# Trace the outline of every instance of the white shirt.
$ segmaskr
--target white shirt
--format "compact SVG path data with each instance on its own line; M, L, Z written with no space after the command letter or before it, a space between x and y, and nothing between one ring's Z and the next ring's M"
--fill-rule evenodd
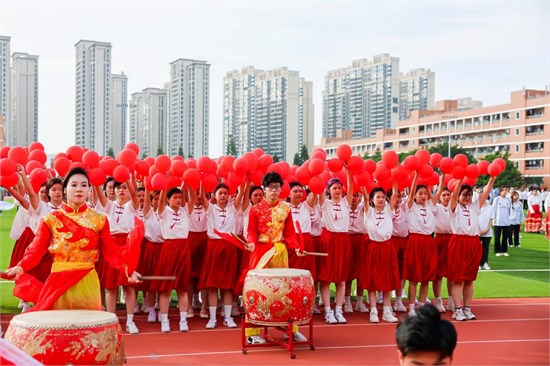
M367 232L370 240L378 242L383 242L391 239L393 231L393 224L394 214L391 210L388 203L386 203L382 211L377 211L374 207L370 207L368 211L364 216L364 220Z
M545 201L545 208L547 215L548 215L550 208L550 196L549 194Z
M493 212L493 226L510 226L511 202L508 198L499 196L495 198L492 205L494 209Z
M187 239L189 232L189 215L187 207L187 203L184 206L179 208L177 212L167 205L161 215L159 215L161 229L162 235L165 240L174 239Z
M449 206L446 207L439 203L435 205L436 210L434 216L434 232L437 234L452 234L452 230L449 217Z
M290 203L286 203L289 207L291 211L293 224L295 229L295 233L299 233L299 232L296 226L296 221L299 221L302 233L311 233L311 223L310 212L314 210L314 209L310 207L306 202L301 202L298 206L294 206Z
M480 236L485 237L492 237L492 228L489 228L488 232L486 234L482 235L481 236L481 232L486 230L493 215L494 210L492 205L486 204L481 210L479 216L479 230Z
M519 225L525 220L525 216L523 208L523 205L518 201L514 202L513 201L511 205L510 220L510 224L513 225Z
M40 220L48 214L55 210L56 210L60 207L55 207L49 202L47 203L40 200L39 204L36 210L32 209L32 207L29 208L29 226L34 233L36 234Z
M189 226L191 232L207 232L207 218L205 210L203 205L197 206L196 205L193 207L193 211L190 215L190 219Z
M235 219L235 228L234 232L235 234L240 236L243 232L244 224L244 216L242 210L236 210Z
M156 243L160 243L164 242L164 237L163 239L160 221L160 216L159 218L158 213L151 209L146 217L144 215L145 238L150 241Z
M16 199L15 204L19 206L14 218L11 228L10 233L10 238L15 240L19 239L26 227L29 227L29 212L21 206L21 205ZM28 195L24 198L28 200Z
M207 229L208 237L212 239L221 239L218 235L214 233L214 228L221 232L228 233L235 233L236 219L236 209L232 203L228 203L224 210L215 204L209 204L207 211Z
M477 236L479 233L479 215L481 210L477 201L473 203L466 206L463 206L459 204L457 206L454 213L449 209L449 215L451 222L451 226L454 234L461 235Z
M320 236L322 232L322 211L319 204L316 204L314 210L310 211L311 233L312 236Z
M434 217L435 207L429 199L424 206L420 206L414 202L408 212L409 228L410 233L422 234L427 235L431 235L434 231Z
M542 207L542 200L540 195L538 193L535 197L535 195L529 195L529 197L527 201L528 203L528 208L531 213L534 213L534 211L532 207L534 205L539 205L539 212L541 211Z
M349 231L350 234L365 234L367 231L365 226L364 211L364 202L360 202L355 210L349 209L349 218L350 222Z
M250 211L252 207L252 205L250 204L243 213L243 235L246 241L248 238L248 227L249 223Z
M129 233L134 227L134 218L137 214L137 210L134 210L132 204L132 200L121 206L116 202L107 200L106 206L102 208L101 204L98 204L97 209L98 212L105 213L107 216L109 221L110 229L111 234L122 234Z
M397 210L394 211L393 227L393 231L392 235L398 237L407 237L409 234L408 211L408 207L406 202L401 202Z
M337 233L347 233L349 229L349 206L347 200L342 197L339 202L340 203L336 203L331 200L327 199L325 201L321 208L322 210L322 221L323 227L329 231Z

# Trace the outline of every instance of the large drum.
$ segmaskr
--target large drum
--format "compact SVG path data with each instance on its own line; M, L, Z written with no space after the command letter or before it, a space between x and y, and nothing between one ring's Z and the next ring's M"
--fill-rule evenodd
M54 310L30 312L17 315L12 319L5 335L5 339L44 364L54 364L58 365L75 364L95 365L100 364L121 365L124 361L124 349L122 339L122 332L117 318L114 314L106 312L85 310Z
M312 316L315 296L314 283L310 272L306 270L285 268L265 269L250 270L245 278L243 293L245 311L249 322L257 325L274 326L286 326L290 320L296 325L308 324Z

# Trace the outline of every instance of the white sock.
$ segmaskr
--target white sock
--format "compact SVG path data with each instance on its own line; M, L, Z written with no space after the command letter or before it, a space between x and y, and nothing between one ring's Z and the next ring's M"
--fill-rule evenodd
M216 319L216 315L217 307L215 306L209 306L210 319Z
M371 313L376 312L377 312L377 310L376 306L371 306L370 311Z
M440 297L436 297L435 300L437 300L441 301L441 297L439 296Z
M185 322L187 318L187 311L183 312L180 312L180 321Z
M134 315L132 314L127 314L127 323L133 322L133 319Z
M149 307L149 314L156 314L156 312L154 308L155 307L151 307L150 309Z
M342 313L342 306L335 306L335 313Z
M232 305L224 305L224 310L225 314L224 315L225 319L227 319L231 318L231 315Z
M167 322L168 320L168 314L161 314L163 313L160 314L161 322Z
M329 306L325 306L325 314L327 314L331 311L331 307Z
M363 296L357 296L357 304L359 304L363 303Z
M414 311L415 307L415 305L413 304L408 305L410 306L410 311Z
M396 296L396 301L394 302L398 303L402 303L402 297L400 296Z
M383 312L385 313L389 313L393 312L391 310L391 306L383 306Z
M345 304L351 304L351 296L345 296Z

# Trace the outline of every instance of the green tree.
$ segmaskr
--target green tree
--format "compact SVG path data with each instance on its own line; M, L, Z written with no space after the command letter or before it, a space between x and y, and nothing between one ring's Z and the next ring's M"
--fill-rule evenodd
M163 150L161 146L159 146L158 145L156 154L157 156L162 155L164 154Z
M378 147L373 155L370 155L367 153L364 154L363 159L371 159L375 161L375 162L379 162L382 158L382 154L380 149Z
M492 153L485 156L483 160L486 160L490 162L494 161L497 158L501 158L505 160L506 164L506 168L497 178L493 186L497 187L503 185L509 187L518 187L522 186L525 182L523 177L516 166L515 163L509 160L509 153L507 150L504 154L497 152ZM478 176L477 185L484 186L487 182L489 178L488 175Z
M188 158L194 158L192 154L190 152L188 155Z
M467 150L457 145L451 145L450 154L451 158L458 154L463 154L467 156L470 164L474 164L477 163L477 159ZM431 153L438 153L444 157L447 157L449 153L449 146L448 142L444 142L446 143L431 146L427 149Z
M226 155L231 156L237 156L238 154L238 153L235 142L232 136L230 136L228 142L226 151Z
M276 163L280 161L280 159L277 154L274 154L273 157L273 162Z
M115 158L114 151L112 147L109 147L109 148L106 155L111 157Z
M303 144L299 153L296 153L294 156L293 164L296 165L301 166L305 161L309 159L309 154L307 148L305 144Z
M184 157L185 156L183 151L183 147L181 146L179 146L178 151L178 156Z

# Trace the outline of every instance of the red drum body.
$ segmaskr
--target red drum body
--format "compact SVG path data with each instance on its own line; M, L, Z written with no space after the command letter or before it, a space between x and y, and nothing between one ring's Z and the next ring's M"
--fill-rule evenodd
M69 364L75 365L79 364L94 365L106 364L113 365L121 365L124 361L124 348L122 340L122 332L118 320L114 314L100 311L78 310L53 310L26 313L15 316L11 321L5 335L5 340L11 343L44 364L64 365Z
M285 268L265 269L249 270L244 283L243 296L246 315L249 322L257 325L272 326L287 326L290 320L296 325L308 324L311 319L313 311L315 291L312 277L310 272L306 270Z

